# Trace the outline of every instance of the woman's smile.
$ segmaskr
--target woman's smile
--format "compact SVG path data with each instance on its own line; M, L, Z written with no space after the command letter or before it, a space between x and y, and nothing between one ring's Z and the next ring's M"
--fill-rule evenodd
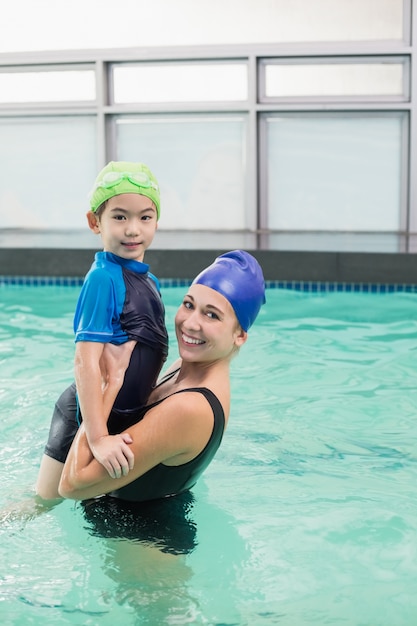
M187 335L183 332L182 331L181 336L183 341L188 344L195 345L200 345L206 343L203 340L191 337L192 336Z

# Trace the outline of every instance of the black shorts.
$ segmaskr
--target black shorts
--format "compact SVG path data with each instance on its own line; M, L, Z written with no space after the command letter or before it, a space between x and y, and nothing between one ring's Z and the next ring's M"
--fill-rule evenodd
M50 427L48 439L44 452L48 456L60 462L64 463L67 457L71 445L79 427L79 413L76 395L76 387L74 382L62 393L55 405Z
M65 463L68 453L82 421L82 417L76 395L76 386L73 382L61 395L55 405L53 413L47 442L44 451L46 455L62 463ZM114 434L119 433L137 422L143 415L143 410L134 409L123 411L112 410L108 422L109 433Z

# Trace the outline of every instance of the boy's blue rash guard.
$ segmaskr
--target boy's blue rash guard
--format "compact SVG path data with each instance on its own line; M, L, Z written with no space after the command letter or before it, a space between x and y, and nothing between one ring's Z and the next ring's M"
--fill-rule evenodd
M168 351L168 337L165 325L165 312L160 294L158 281L149 271L149 265L136 261L122 258L109 252L98 252L95 256L95 260L86 276L77 304L74 319L75 342L85 341L120 344L132 339L161 351L166 355Z

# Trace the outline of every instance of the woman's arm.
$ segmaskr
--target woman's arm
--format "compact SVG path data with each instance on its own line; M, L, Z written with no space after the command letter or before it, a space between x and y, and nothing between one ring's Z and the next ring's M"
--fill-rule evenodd
M194 458L205 446L210 437L213 426L213 413L206 399L199 392L189 392L174 395L167 398L155 407L149 410L140 422L129 428L129 435L126 431L121 435L127 444L131 435L130 447L135 459L133 468L128 475L113 479L93 456L88 445L84 429L80 429L73 443L64 467L58 491L62 497L81 500L101 495L125 486L160 463L171 465L180 465Z

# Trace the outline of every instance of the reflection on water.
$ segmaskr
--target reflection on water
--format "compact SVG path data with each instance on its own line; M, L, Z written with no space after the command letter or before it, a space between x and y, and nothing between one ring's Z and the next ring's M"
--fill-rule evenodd
M81 504L90 532L95 535L107 538L122 539L128 539L144 545L153 545L162 552L174 554L187 554L193 551L197 544L196 535L196 525L192 512L194 497L190 491L173 498L141 503L127 502L110 497L106 497L89 500Z

